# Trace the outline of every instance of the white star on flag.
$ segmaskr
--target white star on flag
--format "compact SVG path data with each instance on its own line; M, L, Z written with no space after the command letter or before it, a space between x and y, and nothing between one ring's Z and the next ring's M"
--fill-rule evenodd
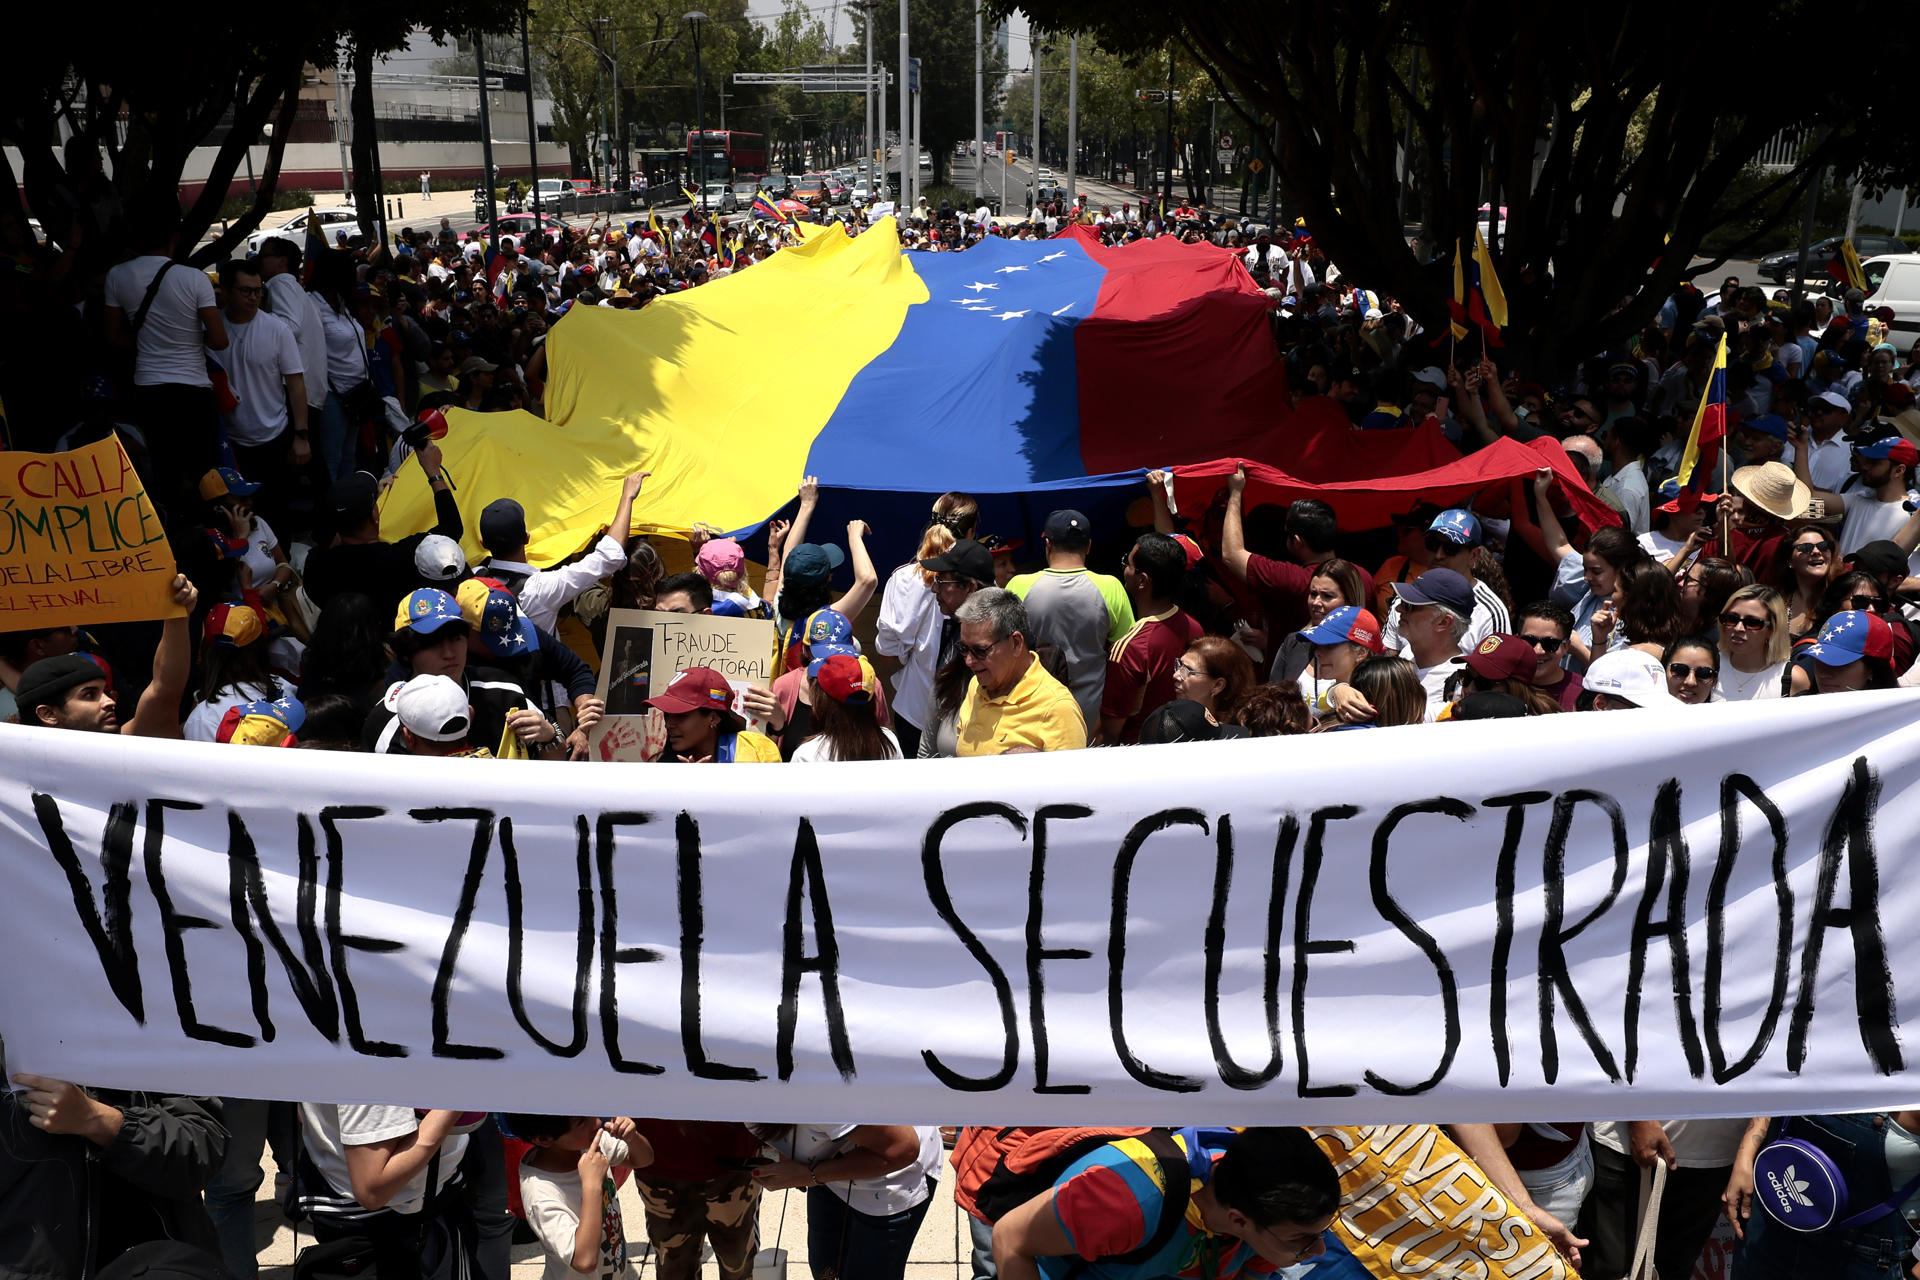
M974 282L966 286L977 294L980 290L998 289L999 285L995 283Z
M1045 256L1037 261L1044 263L1052 261L1066 256L1065 251L1056 251L1055 253Z
M1028 310L1010 311L1002 311L996 318L1002 320L1014 319L1023 317L1027 314L1029 314Z
M1011 265L998 269L997 273L1008 273L1029 270L1025 265Z
M1074 304L1071 302L1058 309L1050 313L1054 316L1059 316L1070 310Z

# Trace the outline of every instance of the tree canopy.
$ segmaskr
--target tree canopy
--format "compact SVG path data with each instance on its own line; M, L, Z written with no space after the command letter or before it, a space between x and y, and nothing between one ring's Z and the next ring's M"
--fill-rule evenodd
M1287 203L1343 272L1400 298L1429 330L1445 325L1454 243L1471 244L1479 208L1505 207L1505 233L1488 238L1512 309L1514 345L1546 367L1616 346L1646 325L1682 279L1707 236L1734 227L1757 233L1789 221L1824 170L1883 186L1920 175L1911 131L1895 115L1898 94L1861 87L1898 85L1920 39L1861 0L1817 4L1794 0L1731 12L1711 5L1610 6L1568 10L1510 0L1332 0L1269 6L1252 22L1244 12L1194 0L990 0L990 10L1021 9L1049 31L1088 31L1118 53L1143 53L1177 43L1197 56L1257 137L1277 136L1274 157ZM1870 33L1846 39L1846 72L1763 84L1747 73L1840 32ZM1756 159L1781 137L1798 144L1788 165L1760 170ZM1402 172L1411 172L1419 237L1409 237L1401 212Z

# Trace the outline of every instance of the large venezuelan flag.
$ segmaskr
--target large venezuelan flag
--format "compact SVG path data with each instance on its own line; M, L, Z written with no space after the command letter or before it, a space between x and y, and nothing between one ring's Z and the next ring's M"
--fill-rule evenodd
M626 470L652 471L635 519L646 530L685 531L697 520L747 534L790 502L803 475L819 475L824 494L816 534L839 541L832 519L858 517L881 525L923 522L927 495L958 487L983 497L1000 530L1016 535L1038 525L1054 505L1125 503L1142 469L1237 455L1262 457L1287 409L1284 378L1269 330L1269 302L1228 252L1161 240L1110 250L1082 232L1046 241L991 240L960 254L903 254L890 218L855 239L833 226L749 269L631 312L577 306L553 328L548 344L547 416L451 412L443 450L472 532L485 501L511 495L527 507L534 559L544 562L577 550L604 520ZM431 524L431 506L418 468L403 468L382 516L393 535Z

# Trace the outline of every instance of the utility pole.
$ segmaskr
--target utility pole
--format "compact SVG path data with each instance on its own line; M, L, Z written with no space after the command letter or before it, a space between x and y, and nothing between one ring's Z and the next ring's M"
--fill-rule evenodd
M696 126L694 133L694 150L698 171L695 181L701 212L706 211L706 145L704 134L703 79L700 46L700 26L707 16L702 12L692 11L683 16L692 28L695 60Z
M914 206L911 199L910 173L913 179L917 179L917 153L910 158L905 152L912 125L910 95L909 0L899 0L899 47L900 107L899 128L902 142L901 193L906 202L907 217L911 217ZM915 166L910 172L908 164Z
M1030 207L1038 205L1038 195L1041 148L1041 115L1042 61L1046 46L1041 43L1038 31L1030 28L1030 44L1032 67L1033 124L1030 196Z
M1078 38L1076 33L1070 38L1069 53L1068 124L1067 160L1066 164L1067 180L1066 185L1070 205L1074 202L1077 195L1078 132L1077 127L1077 76Z
M350 119L346 100L344 82L348 59L337 49L334 75L336 90L336 136L339 143L341 171L341 187L346 199L351 199L349 140L348 132Z
M875 96L873 50L873 28L875 7L871 2L861 6L865 16L866 74L864 140L866 184L869 204L878 200L878 188L874 179L874 110ZM884 91L881 96L884 103Z
M529 165L531 176L531 205L536 230L542 228L539 188L539 166L537 156L537 129L534 99L534 90L530 51L528 6L522 5L521 35L528 133Z
M1165 175L1162 197L1163 203L1169 205L1173 203L1172 191L1173 187L1172 169L1173 153L1172 130L1174 110L1174 50L1170 43L1167 58L1167 84L1164 135Z
M611 47L608 59L611 73L613 104L613 118L615 138L615 155L617 163L616 181L612 185L617 188L627 181L629 165L623 119L621 112L621 99L618 75L617 28L610 19L605 19Z
M493 179L493 159L490 112L483 36L477 30L474 35L479 99L479 120L482 137L483 173L482 181L488 236L490 241L494 238L497 221L497 207Z
M984 181L985 150L983 141L984 123L984 65L983 10L980 4L976 2L975 19L975 105L973 139L973 152L975 164L974 194L977 200L983 196L985 188Z

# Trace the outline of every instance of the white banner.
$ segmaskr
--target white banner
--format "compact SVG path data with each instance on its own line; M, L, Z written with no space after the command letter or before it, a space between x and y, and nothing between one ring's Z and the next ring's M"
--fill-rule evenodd
M750 768L410 759L153 742L0 725L0 833L8 875L0 906L0 1025L8 1068L121 1087L477 1109L881 1123L1360 1123L1701 1117L1920 1106L1911 1060L1920 1044L1920 747L1912 692L1696 708L980 760Z

